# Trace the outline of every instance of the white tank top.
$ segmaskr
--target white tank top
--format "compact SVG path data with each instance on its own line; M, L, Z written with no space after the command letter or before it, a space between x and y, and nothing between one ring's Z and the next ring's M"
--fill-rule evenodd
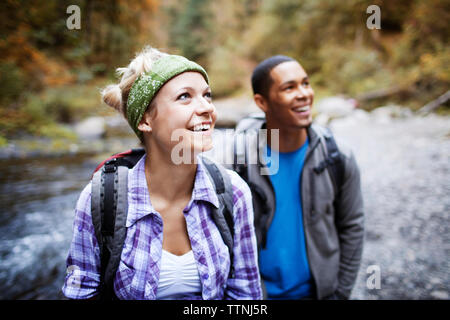
M176 299L190 293L201 293L201 284L196 262L192 250L180 256L171 253L163 249L162 252L160 274L156 298L160 300L171 300Z

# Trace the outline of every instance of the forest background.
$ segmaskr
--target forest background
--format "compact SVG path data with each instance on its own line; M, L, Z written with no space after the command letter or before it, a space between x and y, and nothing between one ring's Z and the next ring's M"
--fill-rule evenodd
M442 0L399 0L395 1L367 0L332 1L328 0L280 1L258 0L170 0L166 1L84 0L35 1L7 0L0 2L0 128L0 147L8 144L10 138L42 137L77 140L71 125L87 117L112 114L113 110L101 104L99 89L116 80L114 69L127 65L134 54L148 44L170 53L183 55L204 65L210 76L214 99L251 95L250 78L253 68L262 60L274 54L285 54L298 59L310 76L317 98L340 94L357 99L360 108L368 110L387 103L395 103L416 110L448 90L450 79L450 48L448 44L450 33L450 2ZM377 5L381 10L381 29L368 29L366 23L370 15L365 10L371 5ZM80 29L69 30L67 20L71 15L65 11L71 4L80 7ZM448 114L448 102L439 108L438 112Z

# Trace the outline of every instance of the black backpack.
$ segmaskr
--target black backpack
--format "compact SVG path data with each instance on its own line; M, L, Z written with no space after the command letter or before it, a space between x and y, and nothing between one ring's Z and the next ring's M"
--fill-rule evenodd
M100 260L101 266L99 294L99 299L104 300L116 299L113 288L113 282L120 260L122 250L126 235L126 223L128 208L127 198L128 170L132 168L145 153L145 149L132 149L127 151L114 155L103 162L97 167L92 178L91 201L91 207L92 219L96 237L100 248ZM218 228L224 242L227 246L230 254L230 272L229 277L234 278L233 255L234 223L233 218L233 197L231 181L229 176L224 167L213 162L206 157L202 157L202 161L215 188L220 204L218 209L213 207L212 217Z

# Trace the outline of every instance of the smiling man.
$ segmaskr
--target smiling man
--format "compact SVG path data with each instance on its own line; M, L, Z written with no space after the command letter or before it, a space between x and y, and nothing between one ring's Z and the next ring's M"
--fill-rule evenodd
M258 146L259 154L265 154L257 164L234 165L234 169L247 181L252 191L255 214L254 221L258 238L260 270L265 287L265 299L349 299L359 268L363 248L364 222L359 170L352 152L341 143L337 144L329 130L312 124L312 111L314 93L305 70L297 61L289 57L277 55L265 60L256 67L252 76L252 84L255 102L265 114L265 119L245 119L237 128L238 135L247 133L252 129L268 129L267 140L252 141L247 138L247 143ZM279 140L277 145L272 143L271 130L278 130ZM261 172L270 172L266 176Z

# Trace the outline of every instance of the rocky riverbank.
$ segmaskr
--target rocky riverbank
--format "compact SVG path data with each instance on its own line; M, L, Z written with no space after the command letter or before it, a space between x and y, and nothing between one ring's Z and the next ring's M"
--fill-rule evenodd
M450 158L450 118L431 115L424 117L417 117L406 111L403 116L391 117L399 108L387 108L363 119L349 117L333 121L331 126L337 138L345 140L353 149L361 170L362 184L366 211L365 222L366 230L365 245L362 263L352 298L357 299L449 299L450 287L449 268ZM380 285L376 289L374 280L375 270L379 271Z
M126 121L121 115L117 114L113 116L103 117L94 116L66 127L68 131L73 133L76 139L52 138L44 138L28 136L24 136L10 139L6 145L0 147L0 159L17 159L53 157L57 157L84 154L99 154L106 153L110 154L139 146L139 142ZM220 128L227 127L232 127L242 118L249 114L259 110L250 98L244 97L238 98L219 100L215 101L218 115L217 119L216 126Z

